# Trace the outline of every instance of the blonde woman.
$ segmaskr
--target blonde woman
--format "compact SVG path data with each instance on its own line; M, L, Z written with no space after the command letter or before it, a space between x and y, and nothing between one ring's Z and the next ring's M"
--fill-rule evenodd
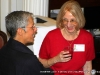
M39 54L39 59L44 66L45 67L49 67L53 69L55 74L56 75L91 75L92 65L92 60L95 58L94 47L93 37L92 34L84 29L81 29L84 27L85 23L85 19L82 11L80 6L78 2L74 1L67 1L67 2L63 4L57 17L57 28L49 32L44 39L43 44L42 42L41 48ZM65 49L67 47L70 49Z

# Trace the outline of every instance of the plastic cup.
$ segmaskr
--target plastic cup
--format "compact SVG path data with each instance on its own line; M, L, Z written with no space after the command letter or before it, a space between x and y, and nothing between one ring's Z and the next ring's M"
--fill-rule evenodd
M73 54L73 48L69 46L68 46L64 48L64 51L68 51L69 53L69 55L70 53L72 58Z

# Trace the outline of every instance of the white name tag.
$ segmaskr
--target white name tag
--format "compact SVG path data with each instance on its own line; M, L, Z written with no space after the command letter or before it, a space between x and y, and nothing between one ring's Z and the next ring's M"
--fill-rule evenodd
M85 51L85 44L74 44L74 52L81 52Z

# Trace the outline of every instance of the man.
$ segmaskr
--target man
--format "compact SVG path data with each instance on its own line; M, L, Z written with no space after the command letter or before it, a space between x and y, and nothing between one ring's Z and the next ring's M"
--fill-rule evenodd
M6 25L7 30L10 36L10 38L7 43L0 51L0 75L43 75L47 74L43 72L46 72L44 67L43 66L39 61L38 59L33 53L27 46L27 44L33 43L34 42L34 38L37 31L37 29L34 24L33 14L29 12L23 11L14 11L7 15L5 19Z

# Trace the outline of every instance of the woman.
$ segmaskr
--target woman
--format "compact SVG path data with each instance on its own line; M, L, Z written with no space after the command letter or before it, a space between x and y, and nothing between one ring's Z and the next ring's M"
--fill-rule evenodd
M92 60L95 58L94 47L93 37L92 34L87 31L81 28L83 28L85 24L85 19L83 13L79 4L75 1L67 1L61 8L59 13L57 17L57 29L55 29L49 32L44 39L43 43L42 43L39 55L39 59L44 66L47 67L51 67L54 71L55 75L91 75L92 65ZM66 49L65 51L65 47L71 47L67 50ZM67 51L70 50L71 50L71 54L70 51Z

